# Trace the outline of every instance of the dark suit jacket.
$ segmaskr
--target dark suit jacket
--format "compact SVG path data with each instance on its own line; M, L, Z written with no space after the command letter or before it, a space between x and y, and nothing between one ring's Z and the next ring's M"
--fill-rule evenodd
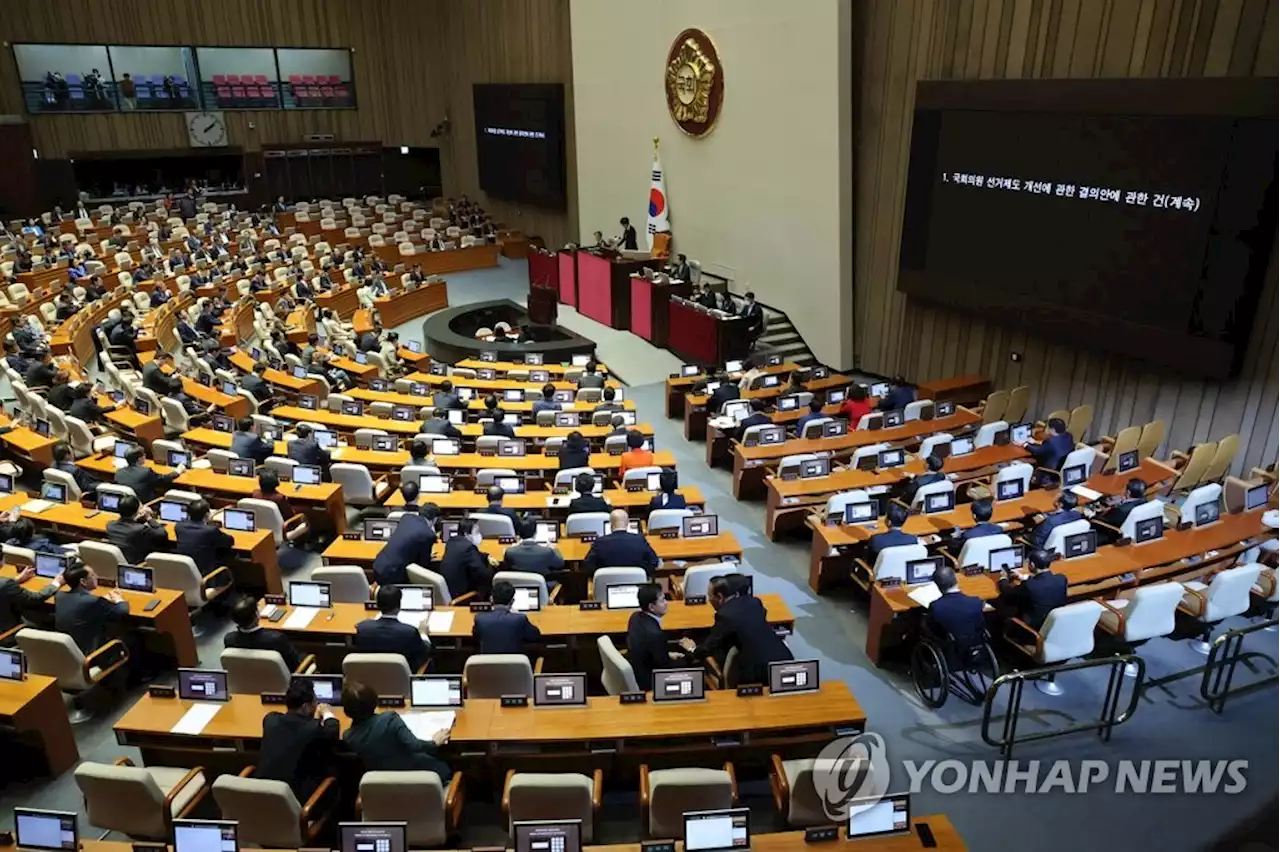
M157 492L168 487L180 475L176 472L162 475L142 464L119 468L115 474L115 483L132 488L140 501L145 504L150 502L160 496Z
M909 385L893 386L889 393L882 399L876 407L878 411L892 411L902 409L909 403L915 400L915 389Z
M659 561L655 552L647 540L641 535L625 531L615 531L599 538L593 543L584 561L584 566L592 577L597 569L609 567L642 567L652 577Z
M999 525L988 522L984 522L965 529L952 539L951 546L952 551L958 555L967 540L988 536L1003 534L1004 530Z
M430 646L414 626L402 623L395 618L379 617L366 620L357 624L353 646L356 651L362 653L398 653L405 657L411 669L416 672L428 657Z
M166 529L157 523L143 523L133 520L115 519L108 522L106 532L108 542L118 546L129 564L141 564L151 552L169 552L170 546Z
M91 492L95 490L97 486L97 481L82 468L67 459L66 461L54 464L53 468L66 473L72 477L82 492Z
M928 472L912 477L905 485L903 490L902 501L910 505L914 500L919 488L925 485L945 480L947 475L939 470L938 472Z
M515 439L514 427L508 424L499 422L495 420L488 423L484 426L483 434L487 436L499 436L511 439Z
M740 393L736 384L731 381L726 381L712 392L707 403L707 410L711 416L719 415L724 402L740 399Z
M506 516L512 521L513 529L518 533L520 527L521 519L519 514L515 510L503 507L499 504L490 503L483 511L485 513Z
M663 493L659 493L652 497L648 507L650 511L661 509L676 509L687 508L687 503L683 495L676 493L669 495Z
M1066 604L1068 584L1066 577L1045 569L1019 583L1003 578L999 582L1001 601L1010 604L1016 611L1019 617L1033 628L1040 629L1051 610Z
M908 534L899 529L890 529L885 532L871 536L868 540L867 546L868 550L867 563L874 569L875 561L882 550L891 547L914 544L918 542L915 536Z
M761 601L753 596L737 595L726 600L716 612L711 633L695 654L697 658L712 656L723 662L731 648L738 648L737 667L739 684L767 683L768 663L793 660L791 651L768 623L766 610Z
M741 315L748 320L748 331L752 334L757 334L764 329L764 322L763 309L759 303L746 303L742 309Z
M974 641L981 636L985 627L983 615L983 602L980 598L957 591L945 593L928 607L929 618L940 630L953 636L960 642L967 643Z
M218 325L216 317L211 312L203 312L197 316L195 327L197 332L204 335L212 335Z
M627 633L627 658L633 669L638 687L645 691L653 691L653 674L655 670L684 666L684 660L671 660L666 637L661 626L653 616L643 611L636 611L630 616Z
M279 653L290 672L295 671L300 663L302 658L282 632L259 627L250 631L233 630L224 636L224 647L238 649L272 651Z
M611 512L611 507L605 498L593 494L582 494L572 499L567 508L567 514L572 514L592 512Z
M1035 548L1044 548L1053 529L1063 524L1082 519L1082 515L1076 510L1064 510L1060 509L1047 515L1044 520L1033 529L1029 535L1029 539Z
M800 437L804 432L805 427L808 422L829 416L820 411L816 412L808 411L796 420L795 427L795 434Z
M254 374L243 377L241 381L241 387L246 390L251 394L259 401L264 401L270 399L272 395L271 385L264 379Z
M405 566L415 563L425 568L431 566L431 551L436 540L436 536L431 524L419 515L407 514L402 516L394 532L378 553L373 563L374 577L379 585L405 584L409 581Z
M68 412L72 416L82 420L87 424L98 423L102 421L107 409L100 406L90 396L75 400L72 404Z
M1026 449L1033 457L1038 466L1059 471L1068 454L1075 448L1075 440L1068 432L1061 435L1052 435L1043 442L1036 444L1027 444Z
M465 408L465 404L461 400L456 394L441 391L435 393L432 398L432 408L455 409Z
M432 434L450 438L459 439L462 437L460 430L446 419L431 418L425 421L418 431L423 434Z
M429 771L438 773L442 784L448 785L452 772L449 766L440 759L434 742L418 740L397 713L381 713L352 724L342 738L346 746L360 758L366 771Z
M300 464L328 468L331 461L329 453L321 448L315 440L311 438L306 440L298 439L288 442L287 447L288 457L295 460Z
M1132 511L1147 502L1145 498L1127 499L1114 506L1096 520L1120 529Z
M473 633L481 654L522 654L525 643L532 643L540 641L542 637L540 630L532 624L524 613L511 611L507 606L495 606L492 611L477 613L474 620Z
M304 804L323 779L332 772L334 745L339 741L339 722L335 719L321 720L291 712L272 712L263 717L263 734L254 778L288 782L299 803Z
M24 614L34 610L42 603L57 593L58 587L51 582L39 592L32 592L25 589L12 578L0 578L0 632L6 631L20 623Z
M530 541L521 541L506 548L501 565L501 570L537 573L545 578L552 572L564 569L564 559L556 548Z
M738 426L735 435L736 439L741 440L749 427L760 425L771 425L773 422L769 415L762 412L755 412L742 420Z
M585 446L579 450L571 450L562 444L558 457L558 470L564 470L589 466L590 456L590 446Z
M266 458L274 454L274 447L272 443L266 441L257 434L237 431L233 435L229 450L240 457L253 459L259 465L265 462Z
M169 394L169 378L157 362L151 361L144 366L142 372L144 386L161 396Z
M176 552L193 559L202 575L207 575L213 571L221 564L225 564L229 561L234 545L234 538L229 534L217 526L202 522L183 521L175 524Z
M622 249L634 251L637 250L637 240L636 229L632 226L627 226L624 230L622 236Z
M49 404L64 412L68 412L73 401L72 394L73 389L70 383L63 383L52 386L47 395L47 400Z
M440 562L439 573L445 577L451 597L457 597L469 591L476 591L482 597L487 597L492 579L492 574L485 556L470 540L456 535L447 542L444 555Z
M108 638L107 628L109 624L121 621L128 615L129 605L127 601L114 604L103 597L96 596L91 592L82 588L71 591L58 591L55 598L55 629L70 636L83 653L88 654L105 644Z

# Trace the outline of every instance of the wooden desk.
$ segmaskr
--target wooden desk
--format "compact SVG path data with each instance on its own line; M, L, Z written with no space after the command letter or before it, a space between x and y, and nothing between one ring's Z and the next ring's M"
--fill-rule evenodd
M499 266L498 259L501 249L495 242L441 251L432 251L415 254L408 260L396 256L395 263L408 263L421 266L423 273L427 275L439 275L453 272L494 267Z
M887 529L883 518L874 525L826 525L822 519L810 514L805 522L813 532L810 561L809 584L813 592L822 593L835 578L847 578L852 567L854 545L862 544L872 536ZM1137 477L1147 483L1148 488L1176 477L1178 472L1153 459L1144 459L1139 469L1122 474L1095 475L1085 483L1086 487L1105 495L1122 495L1129 479ZM1005 525L1019 523L1030 516L1049 512L1055 507L1060 490L1033 489L1022 498L1010 501L998 501L993 504L993 523ZM929 515L917 514L910 516L903 530L916 536L939 535L974 526L970 505L963 505L950 512Z
M1100 547L1092 556L1054 562L1052 570L1067 577L1069 598L1110 596L1123 588L1133 588L1146 583L1177 578L1183 580L1204 575L1233 562L1237 555L1257 542L1276 534L1262 525L1261 519L1268 506L1252 512L1222 516L1222 520L1207 527L1182 531L1167 527L1163 539L1142 545ZM896 618L921 608L907 596L912 587L883 588L876 583L871 590L865 652L874 664L880 665L884 648L899 632L893 624ZM997 574L958 577L961 591L990 601L998 596ZM1217 550L1216 555L1191 565L1182 560Z
M227 530L234 540L233 548L237 558L231 568L238 587L264 588L269 593L282 593L283 589L273 534L265 530L249 533ZM118 516L114 513L105 511L89 516L90 511L77 504L55 504L39 514L21 513L41 527L50 527L60 535L75 541L86 539L104 541L107 523ZM31 499L27 494L0 496L0 511L19 506ZM172 524L165 524L171 540L175 540Z
M976 404L984 400L991 390L991 379L980 375L970 374L925 382L918 384L916 390L916 399L948 400L967 405Z
M449 306L447 283L442 281L426 283L413 290L402 290L397 293L375 299L373 305L379 316L384 328L392 329L410 320Z
M843 681L827 681L815 694L739 698L733 690L708 690L706 701L694 706L651 702L621 708L617 697L589 697L586 707L533 708L501 708L497 699L469 699L458 713L444 754L452 766L500 779L508 768L557 765L557 771L568 771L563 761L618 768L637 764L720 765L726 760L765 763L772 752L788 757L812 755L835 736L864 730L867 716ZM263 716L280 708L262 705L259 695L233 695L198 735L177 735L170 732L193 702L142 696L114 726L118 744L140 748L146 765L201 765L216 773L254 763L261 744ZM340 707L332 708L343 730L350 725Z
M128 436L132 436L150 455L152 442L164 438L164 426L159 412L143 415L134 409L122 406L106 412L105 417L108 422L116 431Z
M500 376L515 371L527 372L531 370L544 370L554 375L562 376L566 371L582 369L571 365L554 363L541 365L532 365L508 361L498 361L492 362L469 358L459 361L454 367L474 369L494 369ZM607 375L609 371L607 365L597 362L597 372ZM566 387L576 387L576 385L566 384Z
M577 390L576 383L560 380L543 383L524 380L500 379L489 380L476 378L472 379L455 376L442 376L429 373L417 372L405 376L406 379L436 387L447 381L451 382L455 388L472 388L481 396L491 393L495 393L501 396L502 391L509 389L531 390L541 392L544 386L549 383L557 390ZM606 386L618 389L622 384L615 379L607 379ZM491 369L492 365L476 367L476 369ZM543 367L532 366L530 370L547 369ZM596 403L591 403L592 408Z
M834 458L851 455L857 448L878 443L907 444L934 433L956 431L979 423L982 417L967 409L959 408L952 416L927 421L919 420L908 421L900 427L878 430L852 430L842 437L810 439L791 439L780 444L748 447L735 443L731 449L733 457L733 493L738 500L764 497L764 479L768 469L785 457L794 454L827 452Z
M136 628L144 628L143 638L148 639L147 646L170 660L177 666L191 667L200 665L192 630L190 613L181 591L160 588L151 593L121 591L122 598L129 603L129 624ZM39 577L34 577L23 585L28 591L40 591L49 581ZM14 578L18 572L13 565L0 566L0 577ZM144 607L153 599L159 600L159 604L148 612ZM110 591L100 587L92 592L100 598ZM55 599L51 598L44 603L45 608L52 611Z
M488 504L487 495L473 491L457 490L452 492L421 495L420 502L431 502L436 504L444 515L461 514L484 510ZM534 512L556 518L565 518L568 514L567 507L547 505L552 495L550 491L542 490L504 496L503 507L520 512ZM634 492L619 488L606 490L602 495L612 507L626 509L630 511L646 510L655 492L646 491ZM705 505L705 500L699 488L693 487L677 489L690 507ZM387 507L403 506L404 502L403 496L397 490L384 502Z
M353 316L359 306L359 301L356 287L349 284L325 293L321 293L316 296L315 302L319 308L332 310L341 319L346 320Z
M686 395L684 406L685 436L687 440L702 440L706 438L707 420L710 415L706 407L710 399L709 394L696 394L691 392ZM832 374L825 378L806 382L801 389L815 394L850 385L853 381L850 377L839 374ZM756 399L771 400L788 392L788 382L781 382L778 386L770 388L761 388L740 392L740 399L749 400Z
M366 402L384 402L412 407L416 410L423 408L434 410L431 396L420 396L392 391L379 391L357 387L346 391L345 395ZM499 403L504 413L513 413L532 414L533 401L512 402L503 400ZM467 405L466 411L470 415L479 415L488 411L483 398L473 398ZM580 406L574 403L562 404L562 410L591 414L596 404L584 403ZM620 403L625 411L636 411L635 401L626 400Z
M300 379L289 373L279 370L268 368L263 375L264 379L276 388L284 391L290 395L305 394L320 396L322 387L319 381L315 379ZM238 349L230 355L229 360L234 367L244 373L252 373L255 363L250 353L241 349Z
M0 723L10 726L18 732L38 741L44 753L49 777L56 777L76 765L80 758L68 714L55 678L37 674L29 674L24 681L0 681ZM12 755L7 755L6 761L14 759Z
M16 428L0 437L7 451L19 459L28 461L41 468L53 466L52 451L53 447L59 440L55 437L43 437L25 426ZM13 420L0 412L0 425L13 425Z

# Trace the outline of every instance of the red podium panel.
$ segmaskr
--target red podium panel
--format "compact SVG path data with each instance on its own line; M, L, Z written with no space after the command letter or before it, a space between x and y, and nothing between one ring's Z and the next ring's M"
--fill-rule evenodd
M577 308L581 314L605 325L612 325L612 296L610 282L611 264L607 259L589 252L580 252L578 256L578 299Z
M632 332L660 347L667 347L669 339L669 305L672 296L688 297L692 286L682 281L653 282L640 275L632 275L630 279L631 325Z
M576 267L576 251L566 251L557 252L559 284L559 302L572 306L577 306Z
M670 329L669 349L687 361L707 365L719 365L727 361L745 357L749 353L750 340L747 334L747 321L740 316L719 317L691 302L681 299L671 299L668 306Z
M560 278L559 262L557 254L533 247L527 255L529 282L532 287L544 288L558 291Z
M650 342L654 341L654 326L652 314L652 302L655 295L653 282L640 276L632 276L630 280L631 284L631 332Z

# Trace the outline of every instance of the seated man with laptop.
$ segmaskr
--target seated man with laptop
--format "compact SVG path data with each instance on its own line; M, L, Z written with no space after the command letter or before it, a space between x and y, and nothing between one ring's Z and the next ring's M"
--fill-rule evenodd
M520 540L507 548L503 556L500 570L535 573L545 577L564 569L564 558L554 543L542 540L540 533L541 526L535 518L525 518L516 527ZM553 530L559 525L555 522L542 522ZM555 584L548 583L549 588Z
M538 627L531 622L524 612L515 611L512 607L516 592L514 586L505 580L494 582L491 595L493 607L490 611L477 613L474 619L473 634L481 654L522 654L526 645L541 642L542 634Z
M342 688L342 706L351 723L343 738L344 744L359 757L365 771L423 771L437 773L443 786L447 786L453 771L440 757L438 749L449 741L449 730L443 729L436 732L430 741L424 741L415 736L397 712L377 713L378 697L373 688L360 682L347 681Z
M1033 549L1028 553L1029 576L1017 582L1006 568L999 581L1000 597L997 602L997 607L1007 617L1017 617L1036 630L1040 629L1048 615L1054 609L1067 603L1068 579L1049 570L1054 556L1051 552L1041 549Z
M583 562L584 568L592 577L597 569L609 567L642 567L651 578L659 565L658 556L644 536L629 531L629 516L625 509L614 509L609 516L610 532L594 541Z
M398 653L404 657L412 671L417 672L427 660L430 652L430 642L425 636L428 618L424 617L419 625L406 624L399 619L403 591L396 585L379 586L376 596L376 602L379 612L379 617L360 622L356 627L356 634L353 641L353 650L362 653Z

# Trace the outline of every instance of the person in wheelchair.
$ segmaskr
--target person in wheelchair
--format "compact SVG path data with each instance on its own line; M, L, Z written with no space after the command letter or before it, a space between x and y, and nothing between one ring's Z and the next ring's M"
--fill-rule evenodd
M960 648L967 648L985 642L984 605L982 599L965 593L959 588L954 568L944 564L935 571L933 580L942 595L929 605L925 622L925 634L944 647L952 644L948 637Z

